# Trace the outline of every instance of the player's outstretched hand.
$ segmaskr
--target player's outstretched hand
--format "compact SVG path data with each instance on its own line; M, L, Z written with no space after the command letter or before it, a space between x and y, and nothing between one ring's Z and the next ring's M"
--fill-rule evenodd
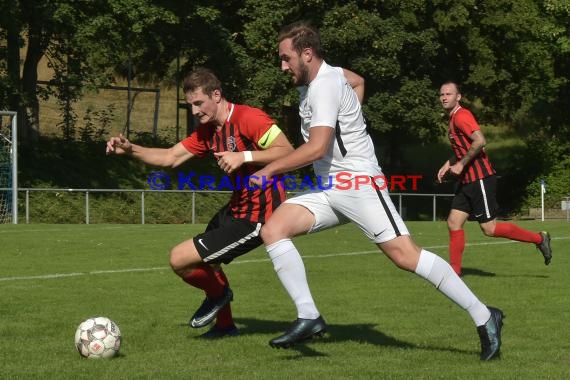
M106 155L119 154L129 154L132 150L132 145L130 141L121 134L118 135L118 136L110 138L106 145Z

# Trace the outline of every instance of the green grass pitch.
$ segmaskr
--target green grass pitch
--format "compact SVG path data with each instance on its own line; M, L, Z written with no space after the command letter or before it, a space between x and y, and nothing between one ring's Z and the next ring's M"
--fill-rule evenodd
M397 269L352 224L295 240L302 253L314 298L330 329L326 337L285 351L270 348L267 341L281 333L296 316L294 307L282 288L263 249L257 249L224 268L234 291L233 314L242 335L210 342L197 337L207 329L189 329L187 321L204 296L202 292L187 286L168 267L168 249L203 229L204 225L0 225L0 379L423 379L567 379L570 375L570 278L566 269L570 266L570 222L524 221L516 223L528 229L551 231L554 254L551 266L544 266L542 257L533 245L485 237L472 222L466 228L468 246L464 257L465 281L484 303L502 308L506 315L501 359L483 364L479 360L479 341L470 316L417 276ZM119 323L124 339L120 356L110 360L89 360L81 358L74 348L74 331L81 321L92 315L104 315ZM420 244L447 259L447 230L444 222L408 222L413 238Z

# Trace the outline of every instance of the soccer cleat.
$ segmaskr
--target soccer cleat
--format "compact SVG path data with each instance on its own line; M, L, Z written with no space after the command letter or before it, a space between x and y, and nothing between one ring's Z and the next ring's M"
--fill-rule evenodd
M208 331L200 336L200 338L209 339L217 339L225 337L231 337L239 335L239 329L233 324L227 327L221 328L215 325Z
M327 327L325 322L321 315L317 319L307 319L297 318L284 334L271 340L268 344L274 348L289 348L296 344L315 337L321 337L325 334Z
M542 254L544 258L545 265L549 265L551 261L552 257L552 251L550 242L551 238L549 233L545 231L542 231L539 233L542 237L542 242L536 245L539 250Z
M504 316L503 312L499 309L488 306L491 316L485 324L477 327L477 331L480 338L481 346L481 352L480 359L483 361L487 361L499 357L501 344L501 332Z
M220 310L226 305L233 300L233 292L229 287L225 287L222 296L214 299L206 297L202 304L194 314L189 323L191 327L196 328L204 327L210 323L215 317Z

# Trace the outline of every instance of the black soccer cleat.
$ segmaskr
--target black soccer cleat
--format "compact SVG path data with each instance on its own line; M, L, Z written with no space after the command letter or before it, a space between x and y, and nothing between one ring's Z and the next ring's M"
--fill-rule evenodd
M197 328L203 327L211 323L219 311L226 305L233 300L233 292L229 287L225 287L222 296L214 299L206 297L202 304L194 314L189 323L190 327Z
M481 346L481 352L480 359L483 361L487 361L499 357L501 344L501 330L505 316L501 310L493 307L488 307L491 315L488 321L483 325L477 327L477 331L480 338Z
M199 336L200 338L207 339L217 339L227 337L239 336L239 329L233 324L227 327L221 328L215 325L209 330L205 333Z
M270 346L274 348L290 348L296 344L313 338L314 337L323 337L327 329L327 325L321 315L317 319L309 319L297 318L291 325L284 334L273 339L269 343Z
M552 257L552 251L550 242L551 240L550 235L547 231L542 231L539 233L542 237L542 242L536 245L539 250L542 254L544 258L545 265L549 265L551 261Z

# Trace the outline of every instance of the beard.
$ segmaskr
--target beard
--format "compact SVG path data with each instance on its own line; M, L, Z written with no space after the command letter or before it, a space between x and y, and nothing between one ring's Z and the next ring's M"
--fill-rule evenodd
M307 66L302 62L301 62L299 66L298 74L296 77L292 77L294 78L294 85L297 86L304 86L309 84L309 70Z

